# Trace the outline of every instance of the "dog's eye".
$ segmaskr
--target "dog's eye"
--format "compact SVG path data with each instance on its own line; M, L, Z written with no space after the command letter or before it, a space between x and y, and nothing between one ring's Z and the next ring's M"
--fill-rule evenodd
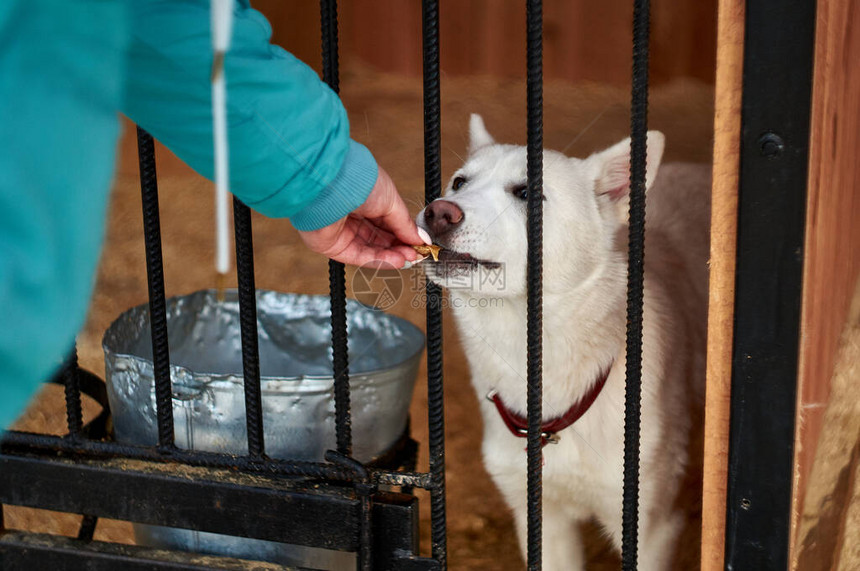
M461 176L457 176L453 181L452 186L452 190L456 191L460 189L466 182L466 178Z
M528 199L528 189L527 184L520 184L514 186L511 190L512 194L517 198L524 201Z

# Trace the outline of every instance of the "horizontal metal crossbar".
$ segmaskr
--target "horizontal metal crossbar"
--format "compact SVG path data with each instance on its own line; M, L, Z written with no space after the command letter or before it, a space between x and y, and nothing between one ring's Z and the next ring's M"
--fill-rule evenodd
M309 486L304 482L255 476L214 469L170 466L162 464L126 460L80 461L0 455L0 499L3 503L152 524L340 550L357 549L358 501L351 488L320 483ZM317 530L325 530L324 535L294 523L299 520L315 521Z
M171 450L169 454L151 447L89 440L76 440L48 435L14 431L9 431L0 436L0 448L3 452L30 453L48 453L52 456L64 453L79 459L88 460L111 458L123 458L164 463L180 463L192 466L228 469L251 473L286 476L298 476L344 482L355 482L358 476L344 467L326 463L282 460L269 458L261 459L226 454L178 449ZM368 473L372 483L382 485L407 486L428 489L433 488L429 473L399 472L369 468Z
M297 571L303 569L262 562L212 556L139 546L94 541L88 542L60 536L13 531L0 535L0 569L86 569L90 571L175 571L206 571L214 569L230 571L264 571L268 570Z
M302 479L246 474L228 470L185 466L179 469L175 465L126 459L86 460L0 454L0 502L4 503L157 525L161 525L339 550L354 551L358 549L360 501L351 486L341 486ZM413 496L381 491L373 496L372 523L378 532L374 533L381 560L412 556L416 549L417 501Z
M96 541L84 541L62 536L13 531L0 534L0 569L86 569L90 571L179 571L207 571L211 570L238 571L312 571L303 567L289 567L278 564L185 552L165 549ZM395 552L395 558L384 562L379 568L397 571L435 571L442 569L436 560Z

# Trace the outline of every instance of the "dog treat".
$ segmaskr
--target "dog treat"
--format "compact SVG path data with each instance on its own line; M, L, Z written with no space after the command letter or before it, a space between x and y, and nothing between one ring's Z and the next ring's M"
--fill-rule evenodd
M442 247L435 245L414 245L413 248L420 254L426 256L432 256L434 261L438 261L439 252L442 250Z

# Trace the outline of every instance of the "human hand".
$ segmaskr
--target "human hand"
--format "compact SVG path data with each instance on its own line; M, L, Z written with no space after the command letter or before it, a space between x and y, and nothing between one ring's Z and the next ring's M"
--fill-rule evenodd
M312 231L298 232L309 249L346 264L361 266L391 268L404 268L407 262L413 262L424 258L410 246L431 242L423 239L388 173L379 166L377 181L364 204L347 216L328 226Z

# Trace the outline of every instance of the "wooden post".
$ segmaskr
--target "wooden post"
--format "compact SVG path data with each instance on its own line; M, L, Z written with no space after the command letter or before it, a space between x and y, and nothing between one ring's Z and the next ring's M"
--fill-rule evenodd
M727 465L731 377L737 224L738 178L741 117L741 98L743 74L744 0L720 0L718 10L718 36L715 102L715 132L712 209L706 402L703 494L702 570L717 571L724 568Z

